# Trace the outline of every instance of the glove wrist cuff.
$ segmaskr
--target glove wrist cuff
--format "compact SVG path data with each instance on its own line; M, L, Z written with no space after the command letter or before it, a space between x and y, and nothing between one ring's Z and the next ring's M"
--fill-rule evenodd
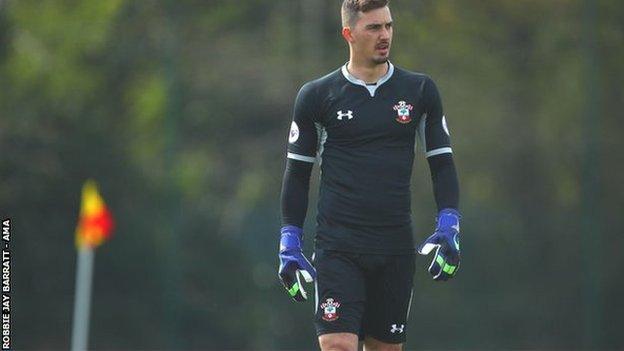
M457 217L458 221L462 217L460 213L457 209L451 208L445 208L441 210L440 210L438 214L438 218L444 215L452 215L456 217Z
M283 235L285 234L296 235L300 238L302 238L303 234L303 229L296 226L290 225L286 225L281 228L281 234Z
M303 230L298 227L289 225L281 228L280 249L280 253L291 249L295 249L301 251L301 247L303 246Z
M449 208L445 208L440 211L437 218L437 226L438 230L443 230L452 229L459 233L459 221L461 217L460 213L455 209Z

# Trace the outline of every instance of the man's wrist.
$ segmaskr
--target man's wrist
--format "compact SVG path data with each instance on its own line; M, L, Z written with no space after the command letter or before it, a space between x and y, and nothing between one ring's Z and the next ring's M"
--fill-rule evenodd
M461 215L459 211L457 209L449 207L450 208L445 208L439 211L438 216L438 217L442 215L453 215L457 217L459 218L457 219L461 219Z
M446 208L441 210L440 209L437 219L437 226L438 230L445 230L452 229L459 232L459 220L461 219L461 215L457 209L451 208Z
M281 228L281 234L293 234L299 236L297 237L302 237L303 233L303 229L299 227L292 225L286 225Z
M280 252L295 248L300 250L303 245L303 229L296 226L288 225L281 228L280 248Z

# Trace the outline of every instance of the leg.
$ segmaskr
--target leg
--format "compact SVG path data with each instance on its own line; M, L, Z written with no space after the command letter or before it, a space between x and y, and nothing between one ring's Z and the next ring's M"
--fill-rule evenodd
M324 334L319 336L319 344L322 351L357 351L358 347L358 335L350 333L331 333L329 334Z
M367 336L364 341L364 351L402 351L403 343L395 344L386 343L369 336Z
M317 250L314 256L313 263L317 271L317 279L315 289L315 325L321 350L350 351L358 351L358 334L361 328L361 321L364 313L365 291L363 274L351 254L340 252L324 250Z
M415 255L380 255L378 256L371 256L367 259L371 266L366 278L367 299L363 321L363 329L365 337L365 350L401 350L402 346L406 339L407 323L412 294L413 276L415 269Z

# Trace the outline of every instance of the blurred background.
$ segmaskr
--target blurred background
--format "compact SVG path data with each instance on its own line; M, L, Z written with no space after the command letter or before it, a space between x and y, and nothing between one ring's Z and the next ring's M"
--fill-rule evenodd
M83 181L93 176L117 223L113 238L97 250L92 301L90 348L101 350L316 349L316 337L312 323L313 303L292 303L277 279L280 188L293 100L301 84L338 68L349 56L340 34L339 0L83 1L55 0L0 0L0 212L12 218L13 346L19 350L68 349L70 338L76 259L74 239ZM621 106L624 100L624 2L613 0L488 0L482 1L394 0L390 3L396 26L391 60L399 67L430 74L439 85L449 123L461 187L463 261L460 273L451 283L435 284L425 271L430 259L419 257L407 349L622 349L623 273L624 148ZM427 164L419 151L413 174L413 210L416 241L424 239L433 230L435 210ZM306 253L312 250L318 173L314 172L306 229Z

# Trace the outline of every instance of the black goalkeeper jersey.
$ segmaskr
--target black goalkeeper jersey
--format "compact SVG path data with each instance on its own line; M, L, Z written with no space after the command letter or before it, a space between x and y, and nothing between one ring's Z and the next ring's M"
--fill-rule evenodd
M434 82L428 76L399 69L388 63L388 73L373 85L367 84L349 74L345 66L319 79L306 83L300 90L296 99L288 146L287 158L308 162L319 161L321 174L315 248L364 253L400 254L414 252L411 222L410 184L416 139L427 157L444 153L451 153L449 135L438 91Z

